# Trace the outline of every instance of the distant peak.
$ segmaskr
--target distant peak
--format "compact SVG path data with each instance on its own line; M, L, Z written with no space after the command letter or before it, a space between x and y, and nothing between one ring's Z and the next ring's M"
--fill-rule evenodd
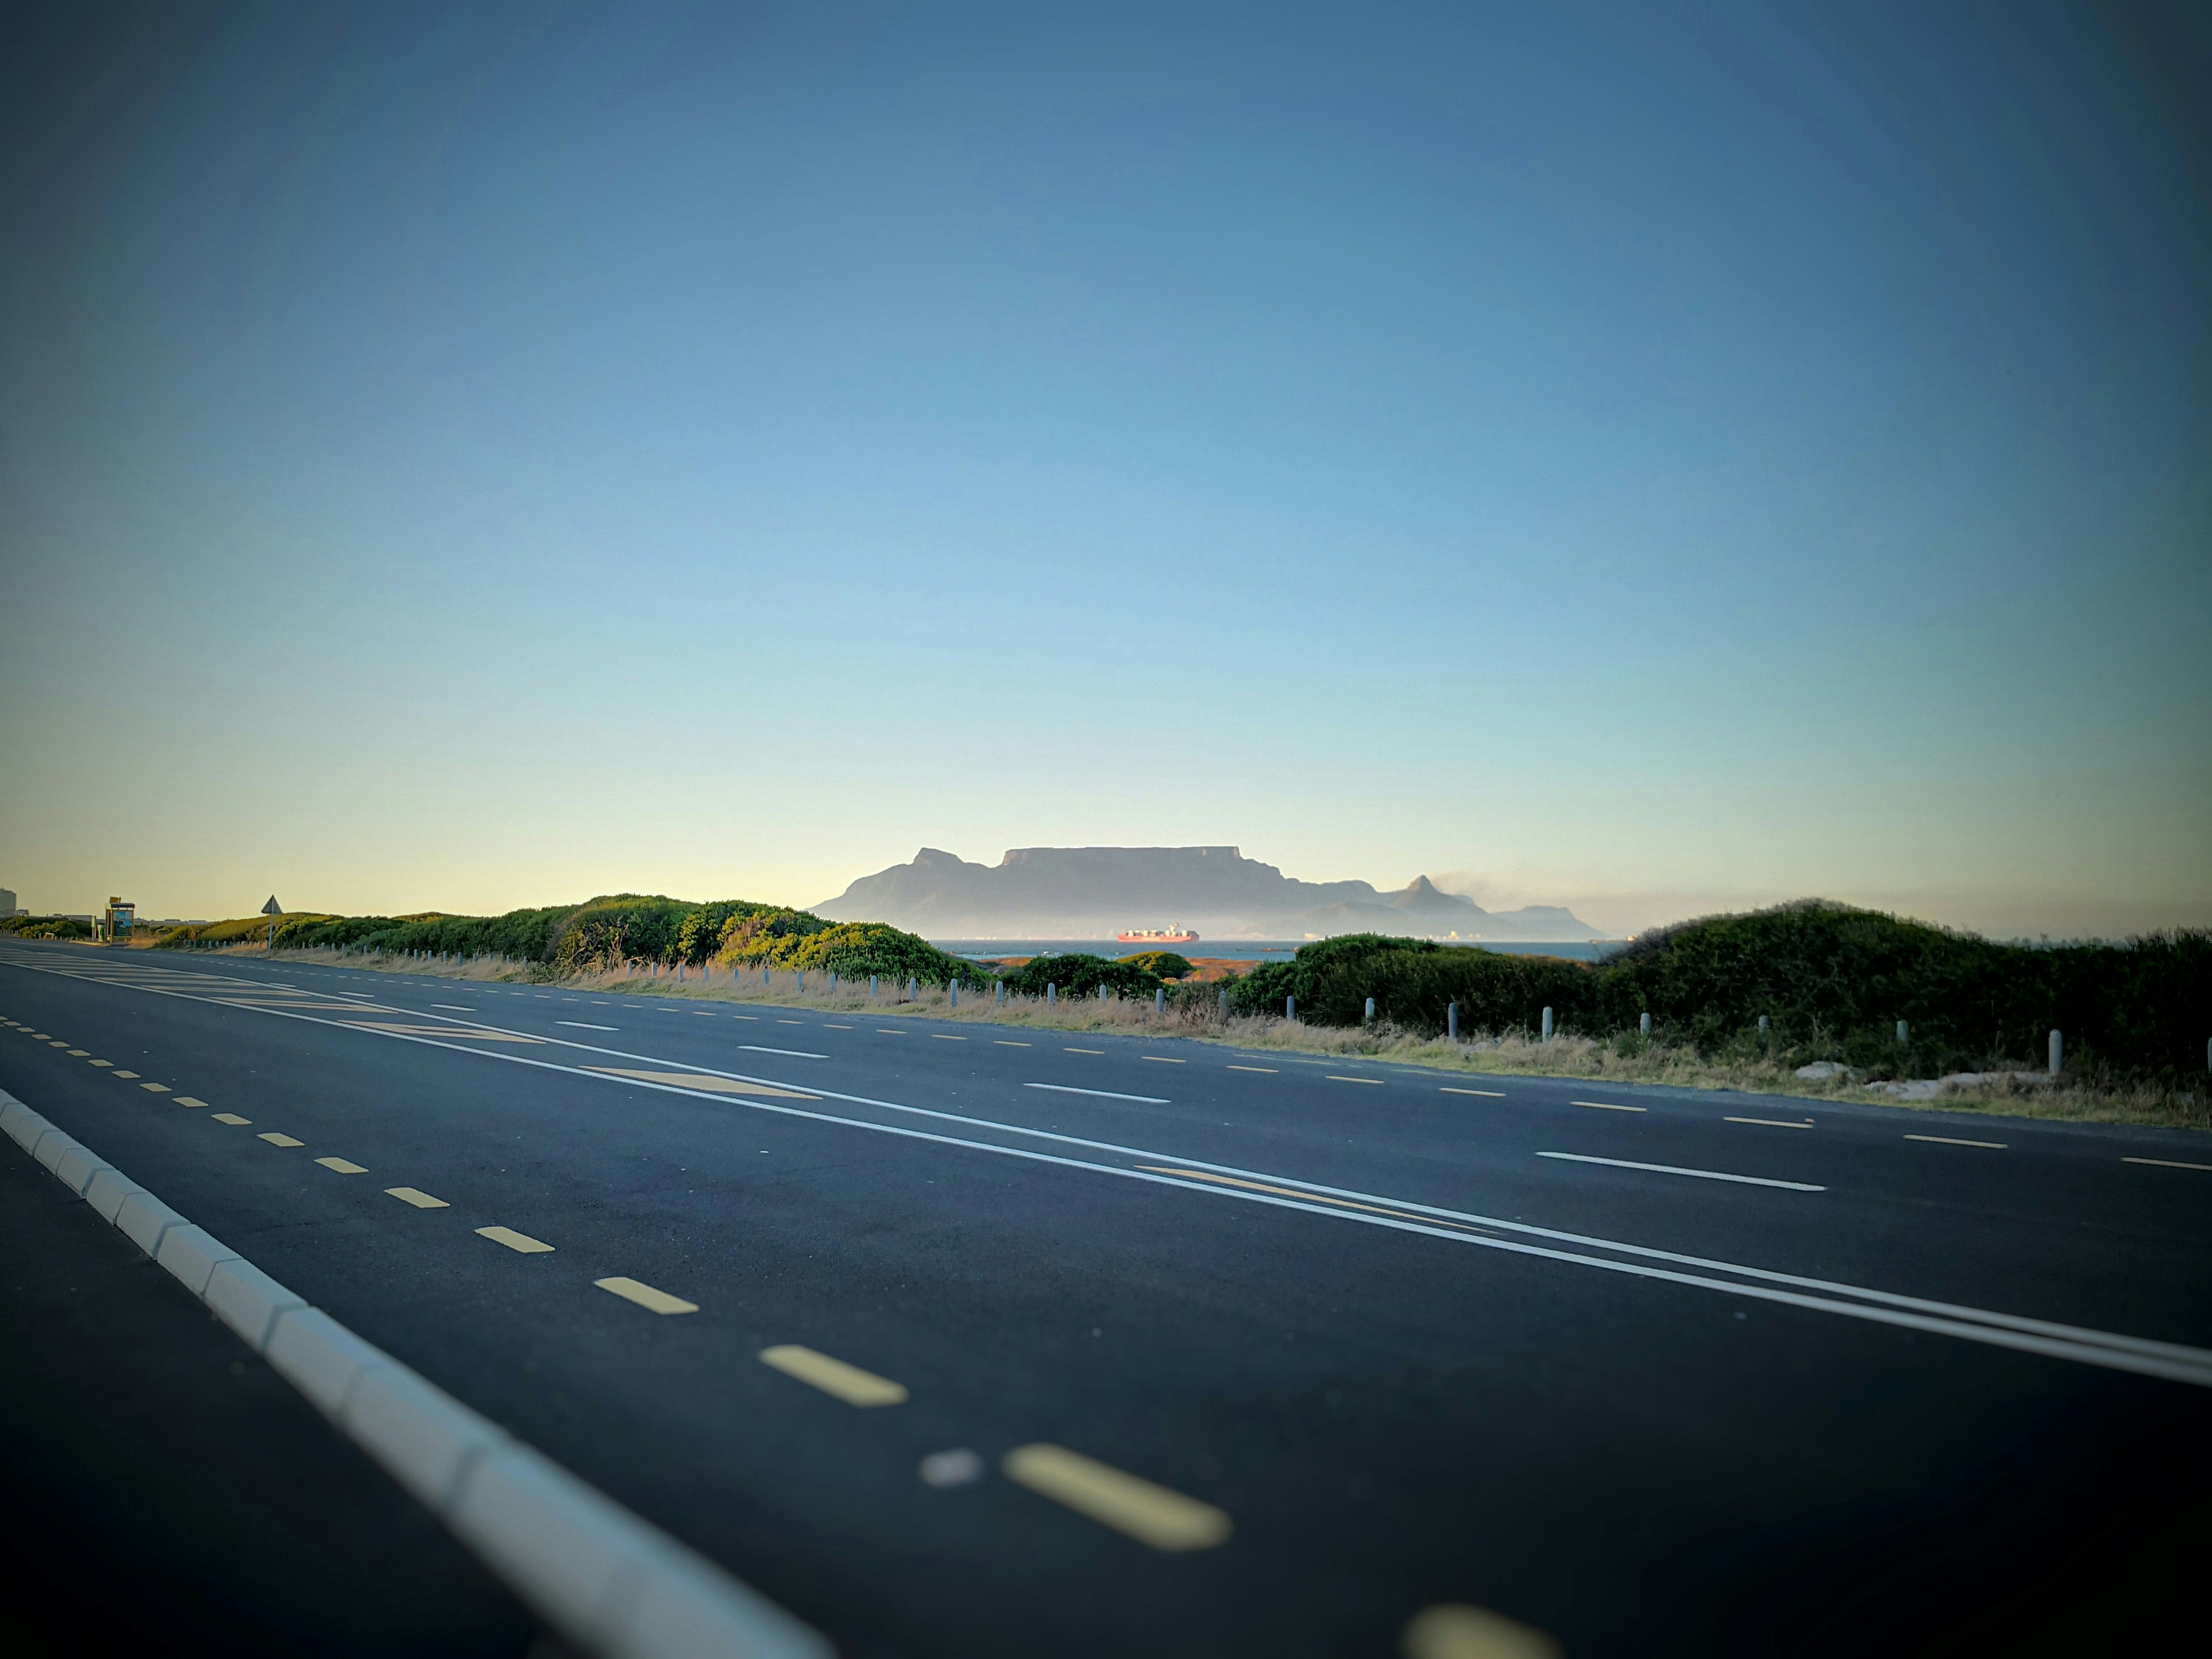
M1433 894L1440 890L1434 887L1429 878L1423 874L1416 877L1405 890L1409 894Z

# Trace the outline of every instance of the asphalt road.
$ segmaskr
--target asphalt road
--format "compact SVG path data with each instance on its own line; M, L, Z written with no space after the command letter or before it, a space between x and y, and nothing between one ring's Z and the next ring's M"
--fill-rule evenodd
M1541 1079L1483 1079L1160 1041L173 956L13 944L1 950L0 1085L348 1325L824 1631L848 1653L1392 1654L1424 1607L1473 1603L1551 1634L1569 1655L1978 1650L2005 1640L2123 1641L2192 1604L2212 1489L2212 1145L2193 1135Z

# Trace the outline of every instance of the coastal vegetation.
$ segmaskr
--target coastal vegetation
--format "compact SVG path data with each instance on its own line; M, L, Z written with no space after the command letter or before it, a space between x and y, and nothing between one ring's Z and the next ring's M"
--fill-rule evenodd
M21 938L40 939L90 939L94 930L88 923L72 917L19 915L0 918L0 933Z
M1511 954L1370 933L1323 939L1226 981L1172 977L1189 963L1163 951L1116 960L1082 952L1043 956L994 971L882 923L841 923L770 903L617 895L494 917L287 915L276 919L276 945L485 975L586 979L613 989L675 990L682 968L681 994L851 1002L872 975L883 981L881 1007L1082 1030L1130 1027L1316 1054L1357 1055L1465 1070L1516 1071L1862 1098L1908 1079L1951 1079L1940 1102L2035 1113L2209 1125L2206 1042L2212 1034L2212 934L2183 930L2109 944L2015 945L1821 901L1698 921L1642 937L1601 963ZM257 945L268 939L268 920L255 917L173 931L165 945ZM2042 1075L2051 1029L2064 1033L2064 1069L2057 1079ZM733 984L727 970L765 969L770 981ZM994 995L948 998L951 986ZM1458 1040L1446 1034L1456 1003Z

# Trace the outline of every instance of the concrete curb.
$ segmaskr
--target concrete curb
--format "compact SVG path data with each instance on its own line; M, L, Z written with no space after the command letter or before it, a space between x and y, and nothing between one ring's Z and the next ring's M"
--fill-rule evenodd
M306 1302L1 1090L0 1129L183 1284L425 1506L568 1643L608 1659L832 1659L835 1649L817 1632Z

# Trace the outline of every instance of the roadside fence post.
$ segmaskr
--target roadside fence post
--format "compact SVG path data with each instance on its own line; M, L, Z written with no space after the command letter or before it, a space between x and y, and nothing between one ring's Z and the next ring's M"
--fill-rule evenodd
M1770 1016L1763 1014L1759 1017L1758 1027L1760 1036L1764 1039L1771 1035Z
M1459 1037L1459 1005L1455 1000L1449 1004L1447 1012L1447 1033L1449 1040L1456 1042Z
M1296 999L1294 994L1285 997L1285 1017L1286 1021L1295 1023L1296 1019Z
M2049 1074L2055 1079L2060 1073L2063 1066L2063 1036L2060 1030L2054 1028L2049 1031L2047 1052Z
M1005 1000L1005 984L1001 981L996 984L995 990L994 1002L996 1006L1003 1007Z
M1230 1017L1229 993L1225 988L1219 994L1219 1018L1225 1025ZM2208 1043L2208 1055L2212 1055L2212 1043Z
M1640 1034L1647 1038L1650 1036L1652 1029L1652 1016L1648 1011L1641 1013L1639 1025Z
M1364 1022L1371 1023L1375 1017L1375 999L1371 996L1365 998L1364 1014L1363 1018Z
M796 994L804 994L805 989L805 974L803 969L795 970L795 983Z
M948 982L948 1006L957 1008L958 981L955 979Z
M869 983L869 996L872 1000L875 999L878 994L878 990L879 975L871 974Z
M1541 1017L1541 1033L1542 1040L1547 1042L1553 1039L1554 1030L1554 1010L1549 1006L1543 1007Z
M1046 991L1046 1000L1048 1006L1055 1005L1056 1000L1056 984L1052 981L1048 981Z
M1909 1046L1909 1024L1907 1021L1900 1019L1896 1023L1895 1034L1896 1042L1899 1047Z
M913 1001L918 999L918 981L915 976L910 975L907 993L907 1000Z
M1164 1016L1164 988L1156 988L1155 1000L1155 1017Z

